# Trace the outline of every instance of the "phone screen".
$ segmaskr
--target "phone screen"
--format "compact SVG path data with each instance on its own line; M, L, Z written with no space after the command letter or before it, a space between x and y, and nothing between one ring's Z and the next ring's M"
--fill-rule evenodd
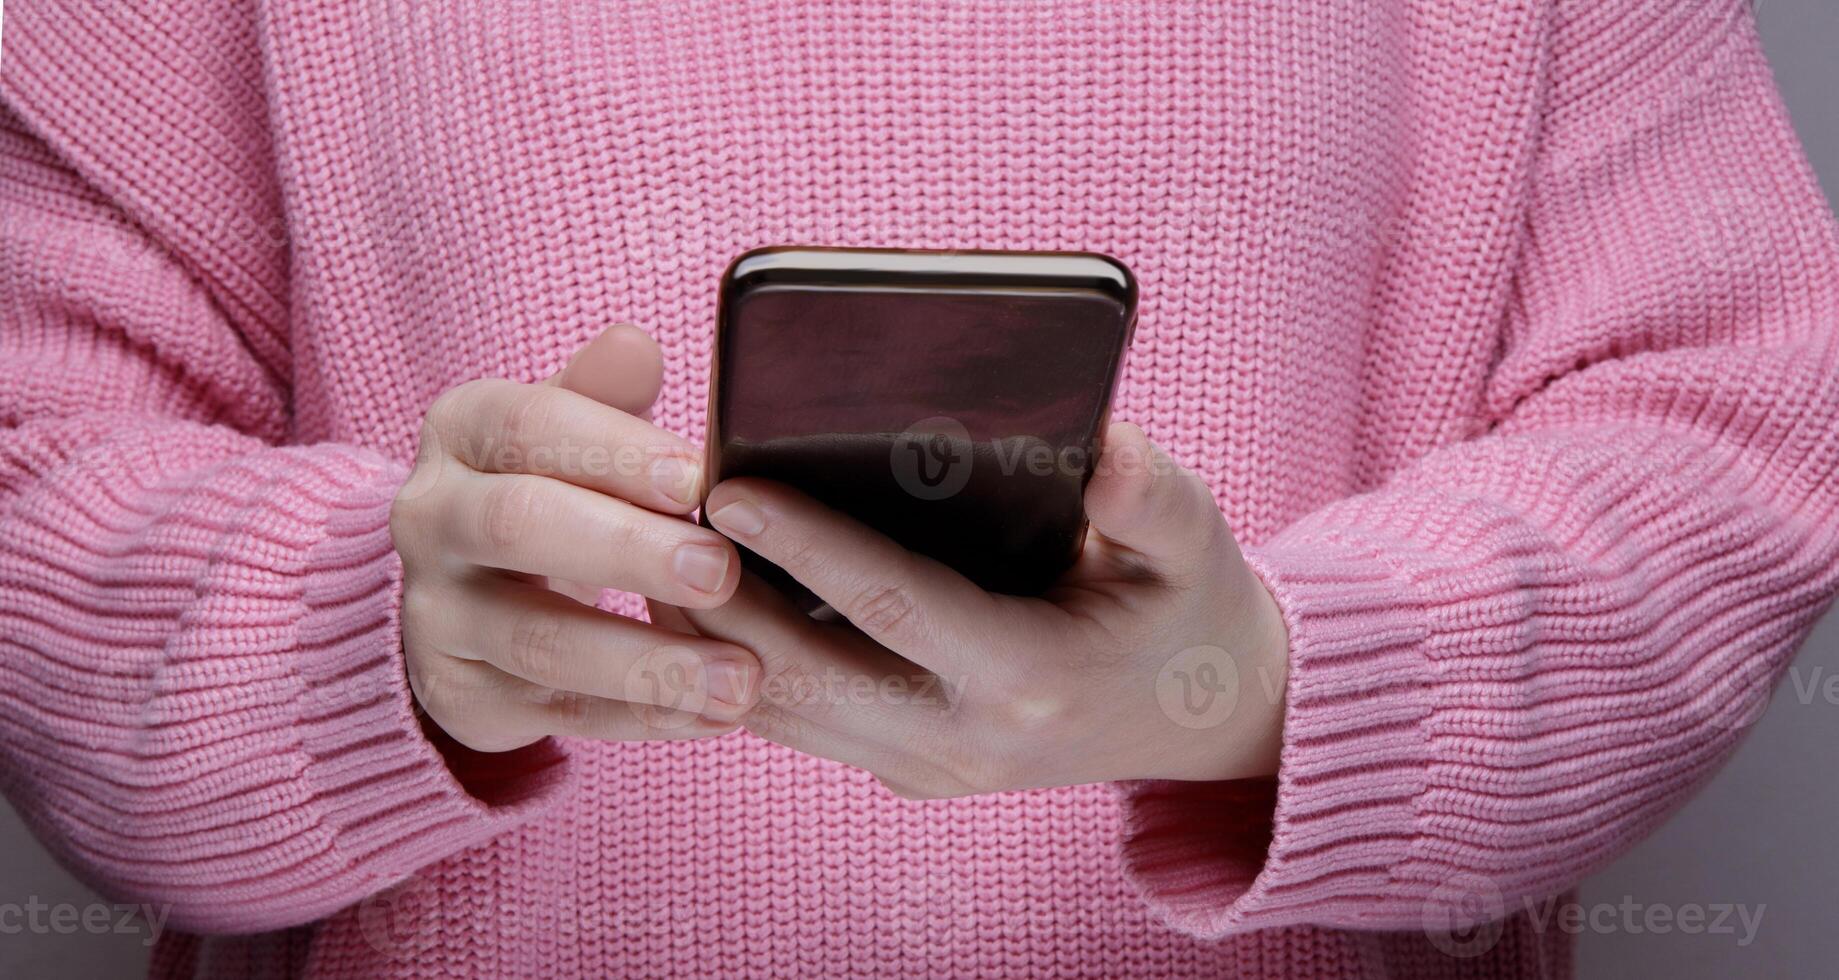
M1049 254L1033 269L1003 262L1039 253L949 253L942 272L876 268L879 257L929 254L818 251L822 259L859 255L858 265L840 270L796 262L777 249L773 275L750 275L740 262L731 269L722 298L712 402L711 481L750 475L783 481L887 534L903 546L946 562L990 590L1028 595L1048 587L1076 555L1085 530L1082 499L1133 320L1134 288L1120 266L1104 257ZM747 556L751 567L810 604L810 598L771 567Z

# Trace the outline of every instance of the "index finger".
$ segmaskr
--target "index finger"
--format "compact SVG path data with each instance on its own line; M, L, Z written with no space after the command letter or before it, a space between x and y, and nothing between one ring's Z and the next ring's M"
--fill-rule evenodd
M766 480L738 479L721 483L711 493L704 507L712 526L789 573L869 637L903 657L940 675L959 676L994 652L1029 643L1022 601L989 593L943 564L908 551L887 537L789 487Z
M429 411L423 437L434 439L441 450L479 472L528 474L554 478L666 513L686 514L695 508L701 481L701 453L685 439L578 392L557 386L522 384L506 380L482 380L465 383L443 395Z

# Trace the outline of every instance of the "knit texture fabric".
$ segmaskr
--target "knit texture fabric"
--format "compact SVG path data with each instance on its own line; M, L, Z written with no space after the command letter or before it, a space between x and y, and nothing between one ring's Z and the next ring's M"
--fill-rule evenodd
M172 906L155 973L319 976L839 974L1516 978L1568 975L1570 937L1542 904L1644 837L1727 757L1839 580L1839 234L1791 132L1742 0L1065 2L729 3L16 0L8 5L0 100L0 787L61 859L112 898ZM771 244L1104 250L1141 279L1140 324L1115 409L1205 478L1287 618L1293 646L1281 777L1260 783L1094 786L927 803L897 801L865 774L739 735L695 743L543 743L501 756L441 755L420 728L403 678L389 509L434 396L474 376L540 379L607 324L631 320L658 336L668 360L658 423L701 438L717 273L740 250Z

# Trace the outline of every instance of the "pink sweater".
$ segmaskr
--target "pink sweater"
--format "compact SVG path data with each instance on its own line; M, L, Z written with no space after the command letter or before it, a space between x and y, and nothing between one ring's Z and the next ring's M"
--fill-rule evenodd
M1790 131L1742 0L1456 0L1188 3L425 2L9 2L0 144L0 788L66 863L111 897L171 905L156 973L273 971L314 976L933 973L967 976L1528 977L1567 974L1570 938L1542 904L1646 835L1726 758L1839 580L1839 235ZM656 333L668 356L660 424L700 438L717 271L743 248L779 244L1095 249L1119 255L1141 276L1141 323L1116 410L1205 477L1288 619L1293 647L1281 776L1272 783L1093 786L923 804L897 801L864 774L738 735L698 743L555 743L446 763L421 730L403 679L388 511L427 405L442 389L478 375L538 379L608 323L629 319Z

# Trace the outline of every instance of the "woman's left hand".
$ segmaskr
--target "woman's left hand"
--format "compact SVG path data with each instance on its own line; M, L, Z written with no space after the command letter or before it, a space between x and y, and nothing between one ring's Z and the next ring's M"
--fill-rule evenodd
M667 622L682 616L697 632L753 649L765 668L760 702L742 721L751 732L788 747L866 769L898 795L935 798L1134 778L1217 780L1274 774L1281 736L1288 639L1276 604L1247 565L1206 484L1155 448L1135 425L1113 424L1085 498L1091 528L1080 559L1045 598L1022 598L986 593L957 573L780 484L753 479L729 481L712 490L705 507L716 528L791 574L850 622L813 621L759 579L747 575L735 597L717 609L655 611Z

